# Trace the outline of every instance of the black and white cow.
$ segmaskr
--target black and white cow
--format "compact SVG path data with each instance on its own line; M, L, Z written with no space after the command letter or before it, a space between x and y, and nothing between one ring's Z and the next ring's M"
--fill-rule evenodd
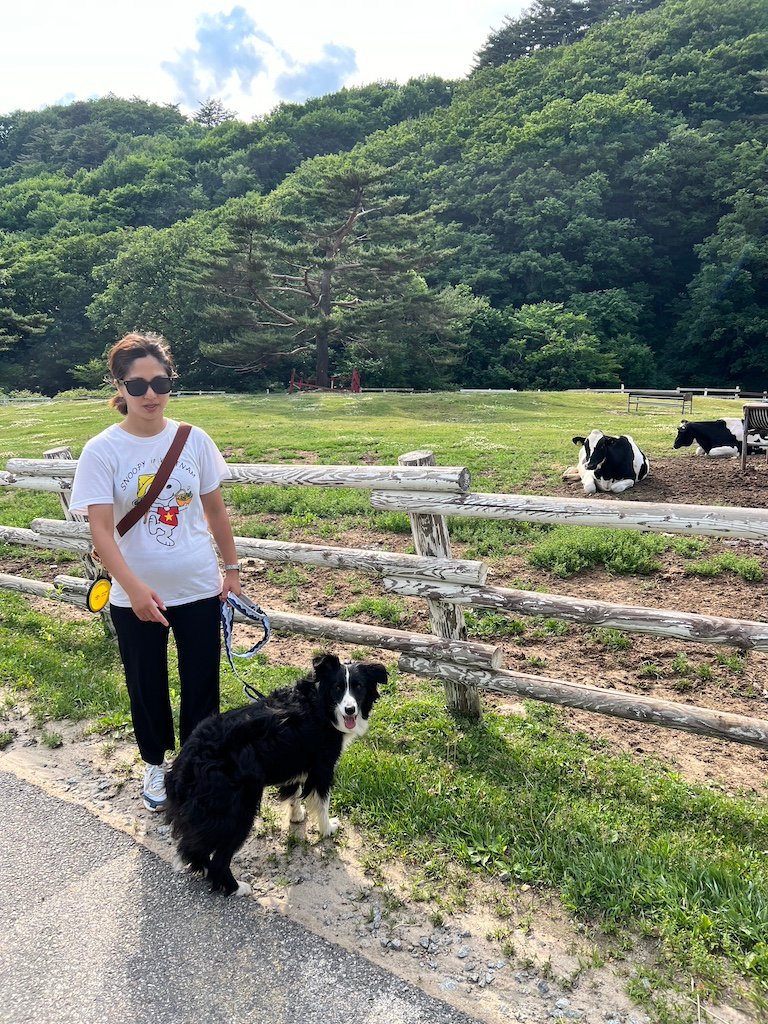
M676 449L696 443L697 447L695 455L705 454L711 457L724 457L740 455L743 437L743 420L739 418L723 418L718 420L691 422L684 419L678 428L673 447ZM750 432L748 439L748 450L753 453L763 451L768 445L768 438L760 431Z
M616 437L604 434L598 430L593 430L588 437L572 437L573 443L581 446L577 466L563 473L563 479L570 480L580 478L586 495L597 491L620 493L630 488L647 476L650 466L647 458L635 443L631 436L623 435Z

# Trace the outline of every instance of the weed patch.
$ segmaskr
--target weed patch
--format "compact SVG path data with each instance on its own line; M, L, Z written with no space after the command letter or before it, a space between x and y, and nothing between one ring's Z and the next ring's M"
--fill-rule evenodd
M506 637L518 637L525 634L526 626L524 622L494 611L480 609L465 611L465 620L468 636L481 639Z
M732 572L748 582L763 582L765 574L759 559L752 557L740 556L730 552L722 552L707 559L696 562L686 566L686 572L692 575L707 577L719 576L724 572Z
M346 515L367 515L370 510L370 500L367 492L348 488L297 487L272 485L256 486L234 485L227 493L228 503L238 512L244 515L263 513L290 515L295 517L310 516L320 519L334 519Z
M410 612L408 606L401 600L382 597L363 597L348 605L338 613L341 619L350 619L360 614L366 615L388 625L395 627L401 626L410 619Z
M128 700L122 680L116 645L107 637L98 618L85 623L64 622L31 611L26 601L15 595L0 595L0 682L12 691L23 691L36 723L41 724L50 719L71 719L76 721L101 715L117 707L128 710Z
M528 553L530 564L546 569L557 577L568 578L591 568L601 567L609 572L620 575L646 575L657 571L660 567L657 556L666 549L668 542L662 537L606 528L557 526Z

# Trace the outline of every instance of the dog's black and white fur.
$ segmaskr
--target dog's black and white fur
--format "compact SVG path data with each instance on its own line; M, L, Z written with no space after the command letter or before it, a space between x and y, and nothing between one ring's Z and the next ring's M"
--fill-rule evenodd
M387 681L386 667L378 663L342 663L332 654L313 659L313 671L292 687L279 689L250 705L212 716L197 725L166 775L166 812L177 846L179 863L208 876L212 889L244 896L251 891L247 883L237 881L230 870L231 859L245 841L259 812L265 786L277 786L281 799L290 801L290 822L302 822L307 815L301 802L304 798L315 817L321 836L330 836L338 829L338 820L329 817L329 804L336 763L347 745L368 731L370 710L379 695L377 686Z

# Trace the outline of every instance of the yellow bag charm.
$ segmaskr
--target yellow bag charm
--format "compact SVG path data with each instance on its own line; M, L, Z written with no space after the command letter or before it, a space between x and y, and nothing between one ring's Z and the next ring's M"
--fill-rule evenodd
M103 610L107 604L109 600L111 588L111 579L107 576L98 576L91 584L86 595L86 606L92 613L97 613Z

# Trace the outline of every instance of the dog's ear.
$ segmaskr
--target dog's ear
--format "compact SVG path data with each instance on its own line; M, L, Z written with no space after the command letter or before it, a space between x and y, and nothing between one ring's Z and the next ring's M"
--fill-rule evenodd
M358 670L372 691L373 699L377 699L379 695L378 686L384 686L388 680L388 674L384 665L380 663L372 662L358 664Z
M321 676L326 676L339 670L341 664L339 658L331 653L314 657L312 662L315 676L318 680Z

